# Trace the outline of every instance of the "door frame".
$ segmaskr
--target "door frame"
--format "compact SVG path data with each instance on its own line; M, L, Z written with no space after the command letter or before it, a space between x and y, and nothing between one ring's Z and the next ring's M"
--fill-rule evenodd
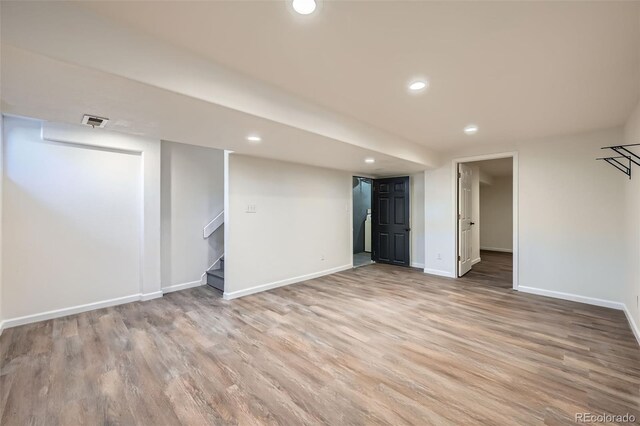
M358 178L369 179L371 182L371 211L373 214L373 182L375 178L368 176L352 174L351 177L351 196L349 200L349 205L347 209L349 212L350 225L351 233L349 237L349 253L351 253L351 266L353 269L353 248L354 244L353 237L353 217L355 213L354 209L353 200L353 178ZM371 250L371 260L374 264L373 257L373 247Z
M518 197L519 191L519 171L518 152L515 151L497 153L466 157L453 158L452 163L452 200L453 212L452 216L454 228L453 243L454 250L452 259L455 259L454 273L454 277L458 279L458 240L459 236L458 221L458 164L463 163L506 158L513 158L513 190L512 194L513 216L513 228L512 232L513 244L513 267L512 286L514 290L518 290L519 282L519 225Z
M365 178L371 180L371 190L372 210L373 208L373 183L374 177L360 174L360 175L355 174L351 174L350 187L350 198L348 212L349 210L350 230L350 234L349 239L350 243L349 246L349 250L351 262L351 267L354 268L353 259L353 249L354 245L353 234L354 229L353 226L354 208L353 195L353 189L352 184L353 178ZM372 262L373 260L373 252L371 252Z

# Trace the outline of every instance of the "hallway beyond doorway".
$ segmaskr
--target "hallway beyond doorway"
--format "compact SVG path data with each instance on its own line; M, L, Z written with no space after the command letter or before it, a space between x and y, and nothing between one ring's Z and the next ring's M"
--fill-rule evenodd
M371 253L365 252L361 252L359 253L354 253L353 256L353 265L354 269L356 267L368 265L374 263L371 257Z
M513 257L512 253L483 250L481 250L481 261L473 266L473 267L464 277L460 278L462 280L494 287L507 288L512 288Z

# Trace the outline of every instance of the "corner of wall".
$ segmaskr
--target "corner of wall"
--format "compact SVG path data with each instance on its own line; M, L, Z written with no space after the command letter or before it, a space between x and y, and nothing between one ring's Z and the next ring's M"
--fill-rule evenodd
M3 214L3 197L4 175L4 115L0 113L0 335L2 334L4 323L3 311L2 307L3 303L3 290L2 267L2 263L3 253L2 249L3 245L2 238Z

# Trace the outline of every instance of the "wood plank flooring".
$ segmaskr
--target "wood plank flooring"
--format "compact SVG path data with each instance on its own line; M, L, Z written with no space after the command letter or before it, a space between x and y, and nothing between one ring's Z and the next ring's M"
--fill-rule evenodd
M513 288L513 255L509 253L481 250L480 255L481 261L473 266L471 270L464 277L467 281L489 286L501 287L507 289Z
M201 287L174 293L153 301L133 303L6 330L0 338L0 424L5 425L256 425L260 424L399 425L493 424L500 425L574 424L575 413L586 412L640 415L640 352L623 312L514 292L468 277L456 280L424 275L421 271L385 265L371 265L232 301L223 301L213 289Z

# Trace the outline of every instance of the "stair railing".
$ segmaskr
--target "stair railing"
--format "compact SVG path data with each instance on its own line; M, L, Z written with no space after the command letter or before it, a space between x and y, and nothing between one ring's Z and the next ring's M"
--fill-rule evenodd
M223 210L210 222L204 227L203 232L203 238L205 239L212 235L224 222L224 210Z

